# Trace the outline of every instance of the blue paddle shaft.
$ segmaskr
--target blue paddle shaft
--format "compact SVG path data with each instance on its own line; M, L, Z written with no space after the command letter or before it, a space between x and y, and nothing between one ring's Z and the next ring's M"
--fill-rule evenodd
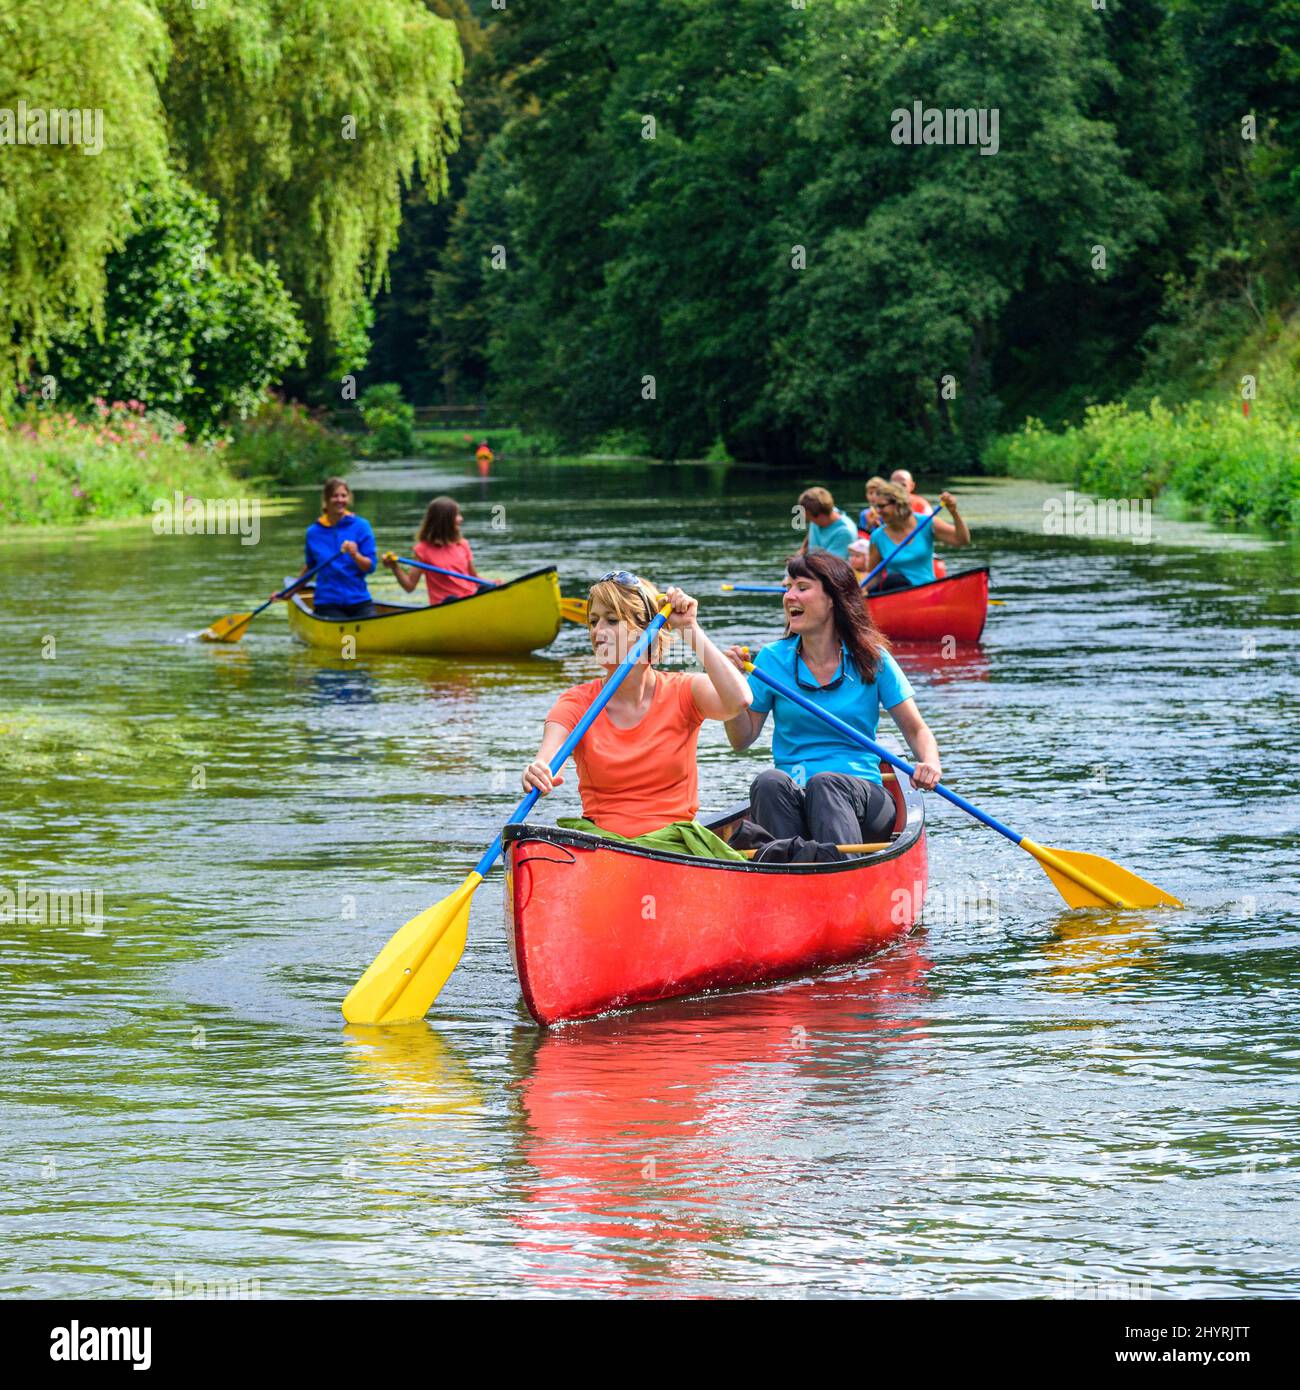
M619 667L610 677L596 698L552 758L549 765L552 774L557 773L589 729L633 667L643 657L666 620L666 614L658 613ZM484 878L501 854L503 847L503 834L499 833L476 866L475 872ZM526 820L541 795L540 789L532 788L509 817L508 825Z
M860 746L872 752L910 777L916 769L869 737L795 690L768 675L755 667L748 672L777 693L802 707ZM1018 845L1024 837L939 783L933 790L939 795Z
M340 551L318 563L292 583L274 595L262 604L249 615L249 622L276 601L286 597L309 580L322 568L340 558L345 553Z
M443 568L406 557L396 557L398 563L409 565L416 568L477 584L483 587L496 587L491 581L487 581L480 578L449 569Z
M941 502L934 510L921 519L913 530L896 548L889 558L882 561L859 582L859 587L864 587L895 559L899 552L914 540L935 517L942 506ZM787 585L733 584L729 587L735 592L758 593L777 593L784 594L787 590Z
M888 566L906 546L912 542L935 518L943 504L939 503L933 510L922 519L901 543L897 546L888 559L882 559L878 564L860 583L860 587L866 587L877 574Z

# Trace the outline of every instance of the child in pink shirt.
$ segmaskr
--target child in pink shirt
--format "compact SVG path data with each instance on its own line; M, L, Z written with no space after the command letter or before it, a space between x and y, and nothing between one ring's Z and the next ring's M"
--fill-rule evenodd
M425 563L476 577L471 547L459 530L464 519L455 500L441 495L429 503L413 549L414 557ZM383 562L407 592L412 592L423 574L430 605L480 592L481 586L468 581L426 571L406 570L392 555L385 555Z

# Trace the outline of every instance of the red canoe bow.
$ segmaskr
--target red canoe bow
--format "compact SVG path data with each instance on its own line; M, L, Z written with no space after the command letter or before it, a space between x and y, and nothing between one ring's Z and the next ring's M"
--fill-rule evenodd
M870 614L877 627L888 637L899 640L940 641L949 637L959 643L979 642L987 618L989 571L984 567L926 583L869 597L867 601Z
M928 880L924 809L919 793L888 781L899 811L889 849L834 864L770 865L704 859L652 850L575 831L520 824L505 827L505 906L513 960L525 1004L536 1021L545 1026L643 1003L795 977L867 956L907 934L920 916ZM746 806L707 823L724 839L740 825Z

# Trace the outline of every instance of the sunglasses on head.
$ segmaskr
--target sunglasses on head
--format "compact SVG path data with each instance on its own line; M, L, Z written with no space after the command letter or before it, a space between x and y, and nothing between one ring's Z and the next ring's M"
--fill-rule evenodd
M608 572L597 579L594 583L614 582L621 587L635 590L641 598L647 612L649 620L653 621L655 614L654 606L650 602L641 588L638 576L626 570L618 570Z

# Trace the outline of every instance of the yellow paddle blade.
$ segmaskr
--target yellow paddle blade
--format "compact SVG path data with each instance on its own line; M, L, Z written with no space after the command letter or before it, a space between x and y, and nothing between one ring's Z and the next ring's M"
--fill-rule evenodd
M1072 907L1112 906L1122 908L1146 908L1160 906L1183 907L1178 899L1126 869L1103 857L1090 853L1043 847L1024 837L1019 844L1037 859L1068 905Z
M201 640L213 642L238 642L244 636L252 616L249 612L241 614L233 614L218 620L200 634Z
M348 1023L370 1025L413 1021L423 1018L457 965L466 945L471 898L483 876L472 871L462 885L453 893L408 922L394 934L343 1001L342 1012Z
M561 617L565 620L582 625L586 624L588 616L588 600L576 597L561 597L560 602Z

